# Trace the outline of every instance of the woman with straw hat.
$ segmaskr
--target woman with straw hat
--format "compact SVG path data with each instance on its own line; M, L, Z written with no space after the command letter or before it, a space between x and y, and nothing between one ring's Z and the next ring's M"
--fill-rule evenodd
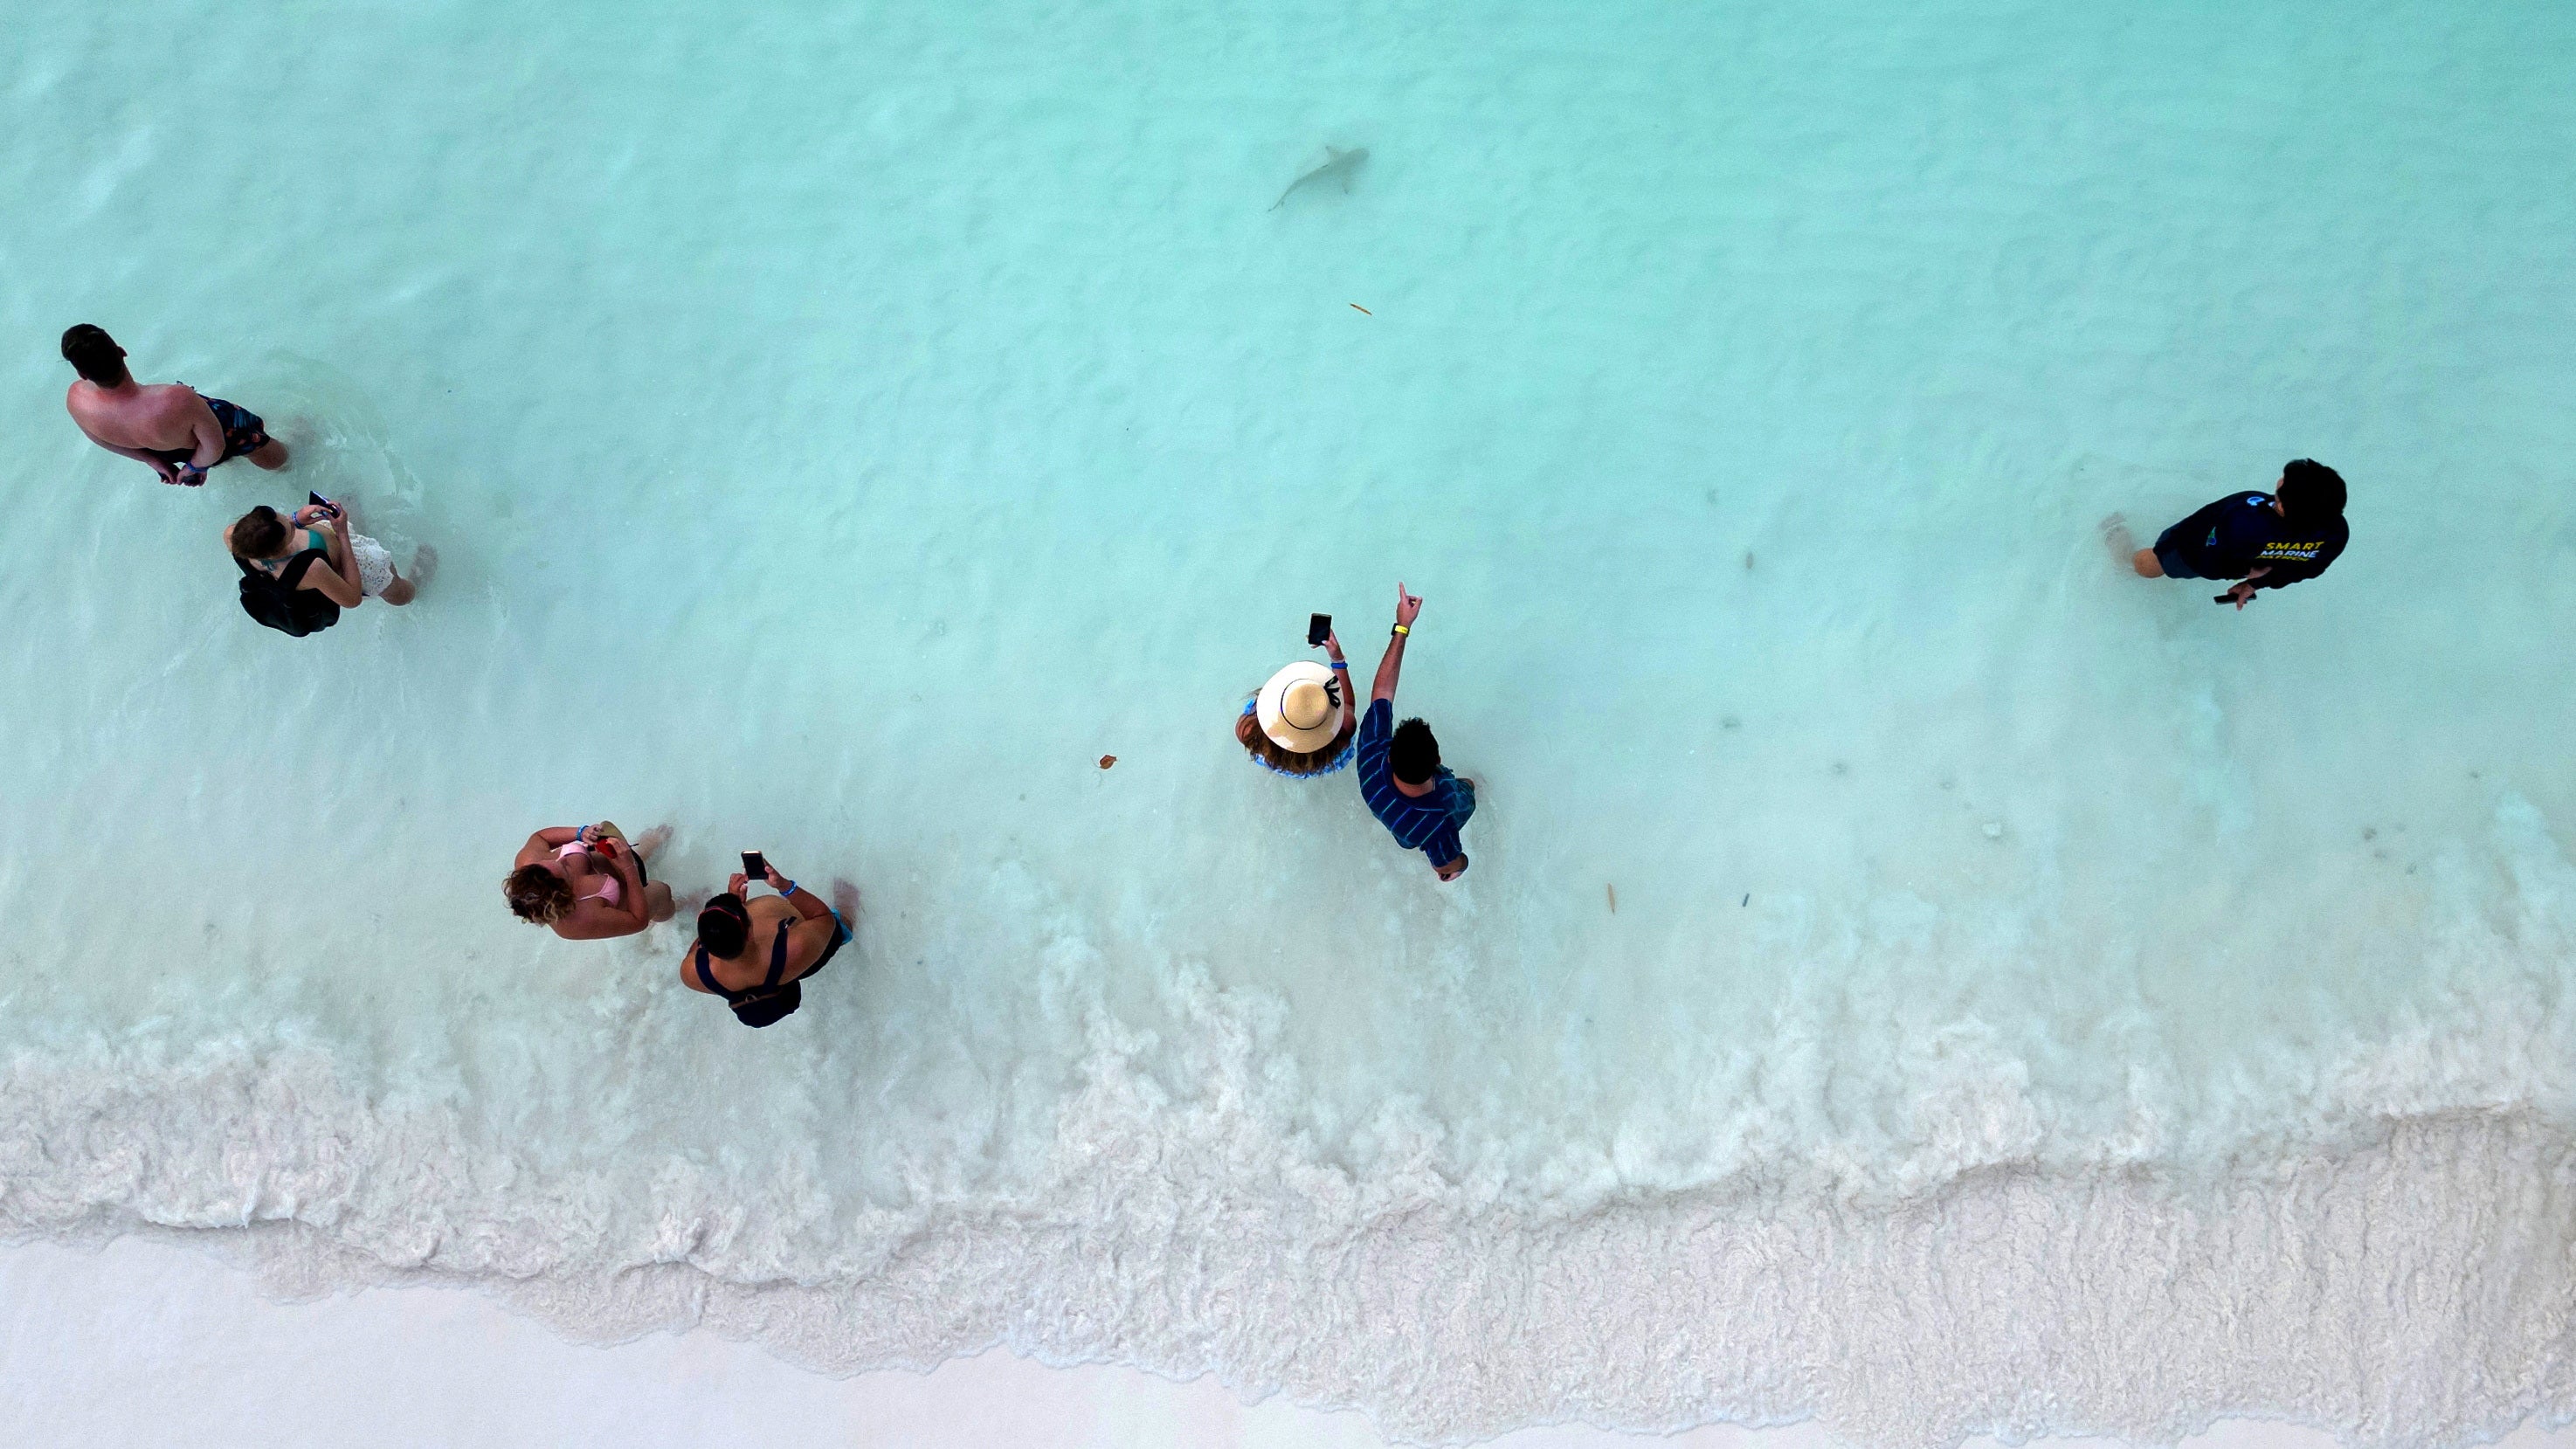
M1348 666L1336 636L1327 631L1325 642L1330 667L1310 660L1293 662L1280 670L1243 706L1234 733L1254 760L1275 773L1308 779L1338 771L1350 762L1357 715L1350 705Z

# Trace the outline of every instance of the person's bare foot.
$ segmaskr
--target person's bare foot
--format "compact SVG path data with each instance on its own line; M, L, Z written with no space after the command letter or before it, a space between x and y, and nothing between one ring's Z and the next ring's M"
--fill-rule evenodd
M2134 538L2122 514L2114 513L2102 521L2101 528L2103 540L2116 562L2125 565L2140 576L2150 578L2163 577L2163 570L2153 551L2136 547Z
M428 583L435 573L438 562L438 553L432 545L422 544L415 549L414 569L411 579L415 589Z
M2105 545L2116 560L2127 564L2135 549L2134 539L2122 513L2115 512L2102 521L2100 529Z
M673 834L673 828L668 824L661 824L647 830L632 846L639 859L649 861Z

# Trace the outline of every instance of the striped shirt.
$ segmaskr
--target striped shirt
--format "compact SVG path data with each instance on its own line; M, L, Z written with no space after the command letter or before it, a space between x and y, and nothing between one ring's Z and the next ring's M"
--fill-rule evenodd
M1435 868L1463 858L1452 798L1457 788L1443 769L1434 793L1419 797L1407 796L1395 786L1388 755L1395 722L1391 700L1372 700L1358 730L1355 741L1356 769L1364 800L1377 819L1388 828L1403 848L1422 850Z

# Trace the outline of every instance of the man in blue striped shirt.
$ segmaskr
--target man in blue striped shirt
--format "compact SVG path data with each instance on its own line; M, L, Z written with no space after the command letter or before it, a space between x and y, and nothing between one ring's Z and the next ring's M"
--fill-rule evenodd
M1423 601L1399 585L1399 603L1390 642L1375 677L1370 703L1358 729L1355 746L1355 769L1366 804L1405 849L1421 849L1443 882L1456 879L1470 864L1457 834L1476 808L1474 781L1458 777L1441 765L1437 742L1427 724L1417 717L1395 724L1393 702L1406 642Z

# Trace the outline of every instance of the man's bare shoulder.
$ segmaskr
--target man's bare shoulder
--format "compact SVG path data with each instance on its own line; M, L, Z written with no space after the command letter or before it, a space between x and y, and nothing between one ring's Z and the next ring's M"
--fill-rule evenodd
M139 405L155 418L193 421L208 408L201 395L192 388L183 384L144 385L139 391L143 397Z
M66 394L66 407L77 418L115 419L137 423L180 421L192 423L206 406L202 398L193 388L180 384L140 386L132 396L118 397L81 378L71 383Z

